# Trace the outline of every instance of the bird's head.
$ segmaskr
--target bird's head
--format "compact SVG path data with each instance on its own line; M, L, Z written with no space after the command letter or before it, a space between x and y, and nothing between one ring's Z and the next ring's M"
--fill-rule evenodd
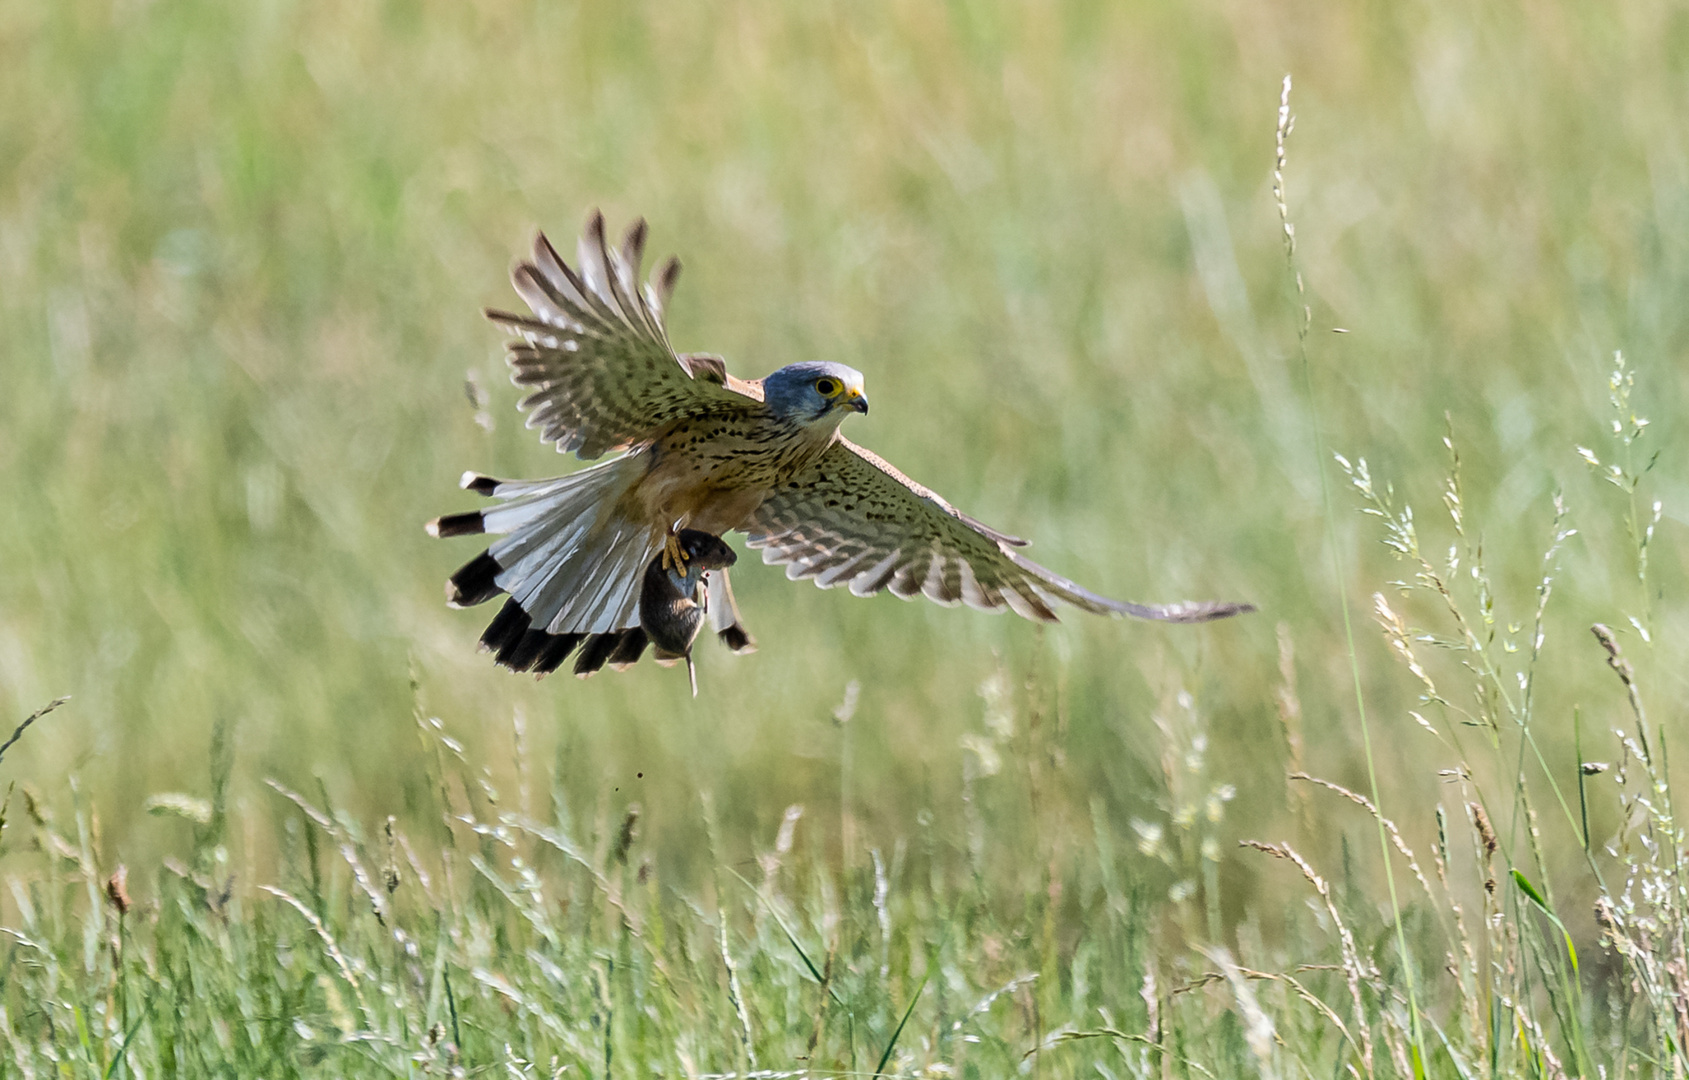
M792 364L775 371L763 380L765 402L776 415L806 425L828 422L836 426L847 412L868 413L868 402L863 392L863 377L860 372L839 363L813 361Z
M670 580L678 592L687 597L694 597L697 588L702 582L707 571L734 566L737 558L736 552L718 536L693 529L682 529L678 535L679 542L687 557L684 563L667 571Z

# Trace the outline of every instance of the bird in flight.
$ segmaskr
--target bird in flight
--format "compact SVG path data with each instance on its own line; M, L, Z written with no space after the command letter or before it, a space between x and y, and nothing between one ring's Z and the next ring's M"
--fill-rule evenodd
M845 418L869 411L862 374L842 364L810 361L790 364L757 381L735 378L715 354L677 354L669 343L663 312L678 277L679 261L670 257L641 289L639 278L647 226L638 219L615 248L607 244L603 217L594 211L580 236L574 268L539 234L530 260L516 264L511 281L532 315L486 310L486 316L515 335L506 346L514 384L531 390L519 405L544 441L588 461L613 452L611 459L558 478L507 481L467 472L461 486L496 501L484 509L438 517L426 526L434 537L495 534L492 546L451 575L445 592L452 607L467 607L509 594L480 641L500 665L544 676L574 653L577 676L636 662L651 640L675 636L673 625L644 625L641 612L666 600L646 593L667 583L689 599L698 591L718 637L735 653L754 649L731 594L726 557L697 538L742 531L767 564L785 564L788 578L868 596L883 591L1055 622L1058 601L1093 613L1183 623L1203 622L1254 610L1244 603L1198 602L1152 605L1105 599L1023 556L1024 541L976 521L839 432Z

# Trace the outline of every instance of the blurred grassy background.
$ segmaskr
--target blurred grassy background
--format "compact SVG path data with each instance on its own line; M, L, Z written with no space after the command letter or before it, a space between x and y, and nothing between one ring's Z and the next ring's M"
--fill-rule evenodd
M1450 542L1438 515L1446 413L1463 453L1468 517L1502 590L1499 624L1530 621L1555 489L1565 489L1576 527L1550 614L1542 737L1569 777L1572 706L1599 732L1623 702L1584 627L1653 609L1654 651L1631 639L1662 721L1684 715L1682 415L1689 383L1689 13L1673 4L1159 3L633 4L75 2L0 4L0 583L0 716L21 717L56 694L75 698L11 751L2 774L63 802L73 774L98 811L105 857L144 865L177 827L139 814L149 793L204 789L210 730L234 725L236 802L258 819L282 809L257 783L270 775L369 817L426 803L415 710L443 717L503 783L519 712L536 756L610 821L634 800L670 882L701 875L697 792L714 792L731 853L768 843L787 803L804 803L813 840L850 858L919 832L964 845L963 776L989 741L1042 803L1003 802L988 859L1008 879L1035 873L1048 832L1099 808L1116 829L1169 814L1156 721L1202 716L1212 777L1240 789L1225 835L1287 831L1278 629L1293 643L1310 769L1362 787L1357 729L1269 172L1280 77L1297 75L1288 190L1312 298L1314 377L1330 448L1364 457L1420 510L1429 550ZM568 241L589 207L651 220L653 249L686 263L669 322L678 349L720 351L746 377L798 359L840 360L864 371L875 411L848 432L986 522L1037 539L1035 558L1113 596L1252 599L1261 614L1200 629L1073 619L1046 632L1017 620L821 592L748 564L735 583L761 653L737 660L705 647L696 703L678 673L655 670L535 683L497 669L473 647L487 615L445 609L442 579L478 548L428 540L422 522L471 502L453 486L464 468L529 477L573 468L522 429L485 304L512 304L505 272L539 226ZM1366 620L1367 598L1397 573L1350 493L1338 489L1336 531L1353 601L1387 807L1422 834L1447 761L1405 714L1418 692ZM1613 490L1594 481L1573 445L1607 450L1605 378L1616 348L1631 358L1659 462L1648 483L1667 513L1652 550L1658 595L1640 595ZM1020 721L989 727L978 687L997 679ZM1260 859L1231 862L1224 869L1248 900ZM261 869L268 840L258 831L232 840ZM487 391L488 431L465 396L466 377ZM852 679L862 688L853 719L832 718Z

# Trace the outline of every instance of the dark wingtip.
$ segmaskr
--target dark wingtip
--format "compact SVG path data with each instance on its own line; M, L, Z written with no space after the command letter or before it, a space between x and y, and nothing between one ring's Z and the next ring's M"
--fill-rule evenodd
M679 258L671 255L661 266L656 275L657 287L660 296L665 299L672 294L682 268L682 264Z
M533 257L536 263L550 261L560 267L567 267L542 229L536 232L533 248ZM513 281L517 273L527 268L527 264L519 264L512 271Z
M1198 602L1194 601L1162 606L1150 606L1145 609L1148 613L1145 617L1165 622L1189 624L1200 623L1238 616L1256 611L1255 605L1241 602Z
M1202 606L1208 610L1203 611L1195 621L1209 621L1252 613L1258 610L1254 604L1243 602L1211 602Z
M636 217L624 232L621 249L625 256L631 256L630 260L633 264L632 271L637 275L639 261L641 260L648 233L648 226L644 217Z

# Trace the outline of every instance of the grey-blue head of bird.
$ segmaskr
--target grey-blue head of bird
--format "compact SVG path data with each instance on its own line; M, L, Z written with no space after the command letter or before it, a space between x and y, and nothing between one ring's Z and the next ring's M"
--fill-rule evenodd
M763 379L765 402L777 416L807 425L824 422L837 425L848 412L868 413L868 401L864 394L862 373L840 363L811 361L787 365Z

